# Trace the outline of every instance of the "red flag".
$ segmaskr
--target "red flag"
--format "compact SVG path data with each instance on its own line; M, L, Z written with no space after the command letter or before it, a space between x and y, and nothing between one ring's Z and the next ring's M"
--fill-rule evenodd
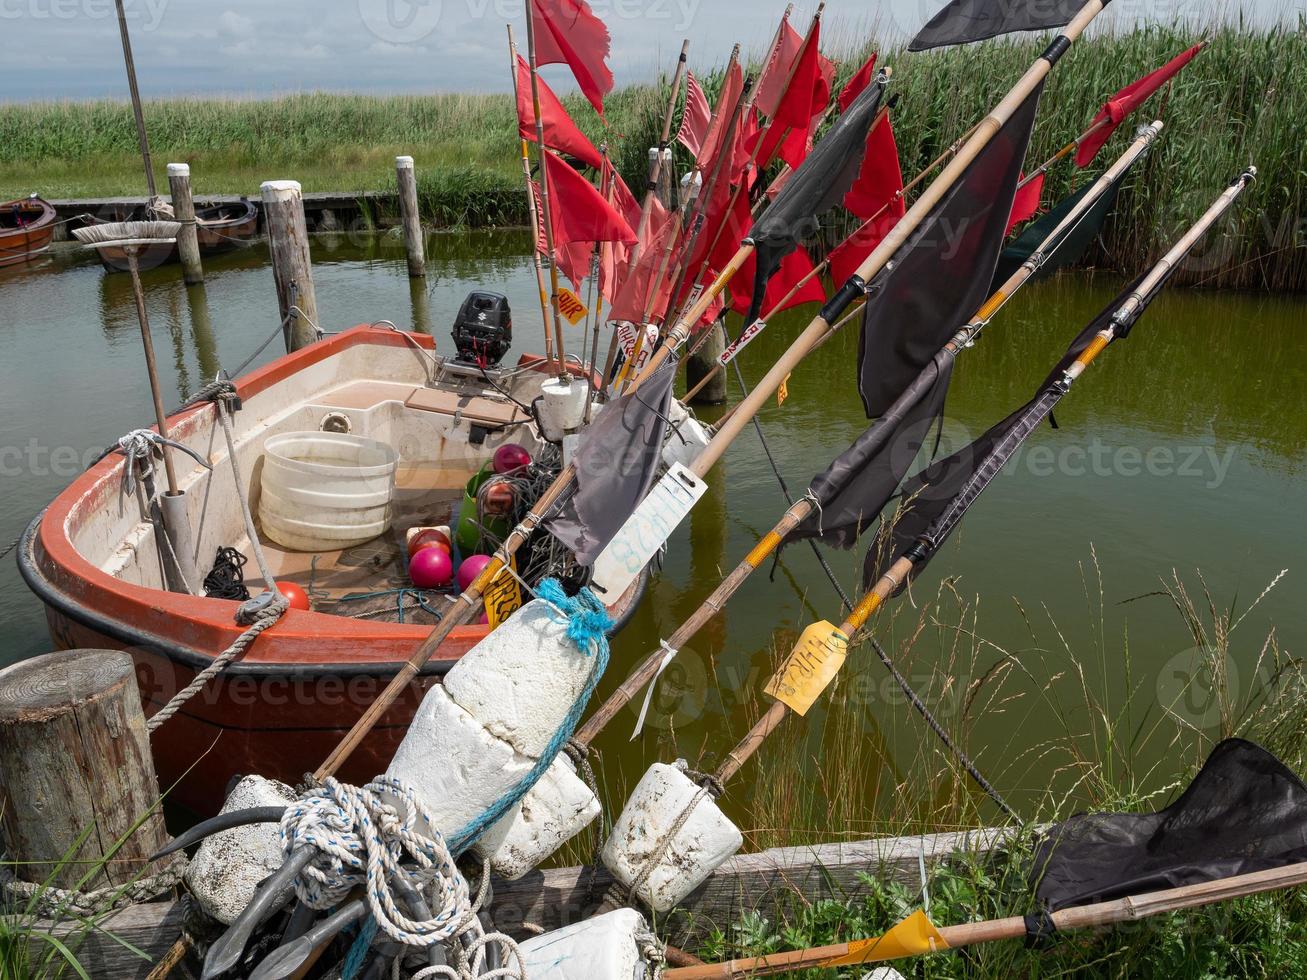
M604 241L634 243L636 235L622 215L610 205L592 184L550 151L545 150L549 205L556 249L568 243L579 242L590 243Z
M719 152L734 113L734 109L743 92L744 84L743 70L737 61L732 67L723 81L716 108L708 131L704 138L699 163L705 176L711 175ZM738 124L735 130L738 134L739 128Z
M803 46L803 36L796 31L786 19L782 23L779 37L776 44L769 53L769 59L762 71L755 87L755 107L764 117L772 118L786 92L786 83Z
M867 219L877 215L883 208L896 219L906 213L902 194L903 181L898 152L889 117L886 115L868 134L865 153L859 175L843 201L844 206L856 216Z
M558 269L571 281L574 290L579 290L581 283L588 273L594 244L587 242L577 242L560 245L556 240L554 258ZM531 184L537 207L534 214L536 226L536 250L542 255L548 255L547 238L538 207L540 199L539 183L533 180Z
M560 101L542 78L537 78L543 124L545 145L560 152L569 154L596 168L601 168L603 161L601 154L577 127ZM520 136L534 143L537 135L529 63L519 56L517 67L517 106Z
M838 286L842 286L848 280L895 225L903 213L901 203L896 214L894 209L866 222L852 235L830 252L828 256L832 281Z
M1026 184L1018 187L1014 199L1012 210L1005 233L1010 233L1015 226L1029 219L1038 212L1045 178L1044 172L1040 172ZM1025 179L1023 172L1021 180Z
M687 87L685 106L681 127L676 139L698 160L711 123L711 113L706 96L697 80L690 71L686 71Z
M583 93L603 118L603 96L612 90L614 82L612 74L605 62L609 55L611 40L607 27L593 14L586 0L530 0L529 7L535 38L535 57L537 65L565 63L570 66Z
M1075 162L1078 167L1084 167L1090 163L1123 120L1141 106L1147 99L1176 74L1202 49L1204 43L1199 43L1176 57L1165 65L1120 90L1106 102L1091 123L1092 133L1081 142L1077 150Z
M873 52L864 65L850 79L841 91L838 97L838 105L840 112L844 112L870 83L874 77L874 70L877 58L877 52Z
M658 275L663 266L667 243L678 229L679 217L676 213L666 214L656 225L652 220L649 238L633 268L625 277L613 301L609 316L613 320L625 320L637 323L642 322L648 310L652 321L664 316L673 282L670 275ZM677 267L674 255L667 265L668 270Z
M762 307L763 314L768 315L775 311L777 306L798 283L813 272L815 266L804 248L800 246L785 256L778 271L768 282ZM731 282L731 308L737 313L744 315L750 307L756 269L756 258L751 254ZM827 298L819 276L812 276L780 309L787 309L809 302L823 303Z

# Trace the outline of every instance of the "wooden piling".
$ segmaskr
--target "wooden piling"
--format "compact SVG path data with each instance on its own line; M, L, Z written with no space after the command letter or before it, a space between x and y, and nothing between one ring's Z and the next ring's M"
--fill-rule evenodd
M265 222L280 314L283 320L290 319L287 337L289 353L314 343L318 338L319 317L317 312L301 185L293 180L265 181L261 186Z
M673 196L674 192L674 179L672 153L670 148L661 150L662 156L661 164L657 168L658 177L654 187L656 196L665 209L671 210L677 205ZM651 174L655 172L654 166L659 157L660 149L655 146L649 148L648 154Z
M687 363L687 389L693 391L704 378L713 375L693 396L690 401L697 404L720 404L725 402L727 394L725 371L717 370L719 357L724 353L726 345L724 320L709 327L710 332L696 352L689 357Z
M183 270L183 279L187 285L203 283L203 272L198 243L195 212L190 181L190 169L187 163L168 163L167 170L172 204L175 218L181 225L177 238L177 247Z
M0 782L3 786L3 830L16 875L26 880L86 891L125 884L141 871L145 860L169 840L158 807L159 794L132 659L118 650L73 650L40 656L0 671Z
M424 241L418 210L417 189L413 157L409 156L397 156L396 161L396 169L398 192L401 209L409 275L413 277L425 277Z

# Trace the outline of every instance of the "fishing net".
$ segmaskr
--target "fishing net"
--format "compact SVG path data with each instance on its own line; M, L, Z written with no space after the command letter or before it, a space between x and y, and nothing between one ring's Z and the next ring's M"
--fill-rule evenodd
M1046 912L1275 868L1307 860L1307 786L1275 756L1252 742L1237 738L1220 741L1186 791L1169 807L1154 813L1080 814L1052 827L1037 849L1030 874L1041 906Z

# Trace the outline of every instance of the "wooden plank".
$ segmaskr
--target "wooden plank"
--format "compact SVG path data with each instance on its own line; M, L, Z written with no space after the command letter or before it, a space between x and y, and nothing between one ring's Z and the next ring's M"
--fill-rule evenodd
M69 944L88 975L94 978L112 978L116 980L142 980L181 934L185 907L182 901L163 901L127 907L102 921L98 930L84 935L77 924L39 921L33 926L36 930L52 934ZM142 959L117 940L128 943L147 954L148 959ZM33 955L43 957L47 948L37 943Z
M990 828L971 831L788 847L732 857L683 903L682 907L658 923L659 933L675 946L690 945L714 927L727 928L750 910L776 921L797 906L829 898L850 901L867 895L868 887L862 876L897 881L915 889L920 883L919 856L931 867L958 853L983 855L1008 836L1009 831ZM575 867L535 871L515 882L495 880L492 913L497 927L515 936L529 935L533 925L549 931L581 920L593 913L614 881L605 868Z

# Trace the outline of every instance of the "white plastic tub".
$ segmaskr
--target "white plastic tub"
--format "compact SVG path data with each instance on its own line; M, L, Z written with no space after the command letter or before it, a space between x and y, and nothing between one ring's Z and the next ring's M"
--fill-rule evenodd
M265 441L258 517L264 534L290 550L312 552L344 549L371 540L388 530L392 519L391 505L398 455L392 447L378 441L342 433L302 432L277 435Z

